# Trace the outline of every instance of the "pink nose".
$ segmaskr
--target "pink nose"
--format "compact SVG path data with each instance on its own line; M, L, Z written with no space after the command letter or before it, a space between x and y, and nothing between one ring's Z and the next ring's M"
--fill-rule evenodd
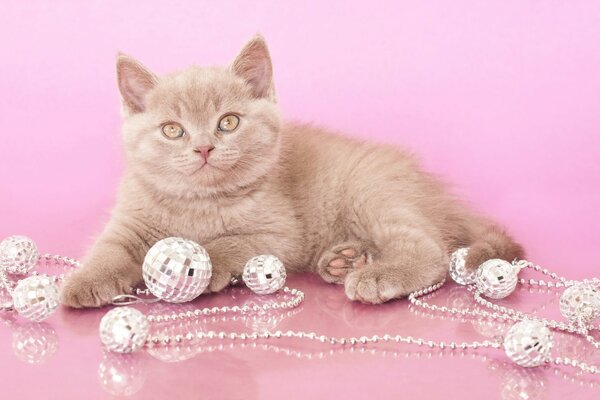
M199 146L194 149L195 152L201 154L206 162L207 158L208 160L209 154L214 148L214 146L210 145L208 146Z

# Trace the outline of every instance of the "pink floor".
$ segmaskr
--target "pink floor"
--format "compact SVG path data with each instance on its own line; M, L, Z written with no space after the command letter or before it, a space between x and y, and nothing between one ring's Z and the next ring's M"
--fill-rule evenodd
M515 366L500 351L438 351L405 345L372 345L362 349L340 349L327 345L296 342L286 339L244 345L238 342L207 342L196 346L154 349L130 355L121 355L104 352L98 338L98 323L106 310L80 311L62 309L42 324L27 323L3 314L0 335L2 390L24 399L92 399L116 396L144 399L187 399L191 398L240 399L277 398L294 399L371 398L380 399L407 398L540 399L597 399L600 392L600 376L576 375L572 369L550 367L527 369ZM182 324L165 324L155 327L155 332L173 333L202 330L234 330L247 332L269 330L313 330L323 334L342 335L402 334L442 340L483 340L503 332L503 325L435 317L407 306L407 301L399 301L380 306L371 306L354 303L346 300L340 287L326 284L314 276L306 274L289 278L289 285L306 291L306 303L296 310L242 318L213 320L209 317ZM192 304L172 306L161 304L139 307L147 313L162 313L168 310L187 310L197 307L271 301L264 297L258 298L242 288L232 288L224 293L202 297ZM509 304L543 315L557 317L557 294L532 292L520 287ZM558 334L555 339L557 351L564 356L600 364L600 353L573 336ZM428 301L436 304L459 307L472 304L471 298L461 286L450 285Z

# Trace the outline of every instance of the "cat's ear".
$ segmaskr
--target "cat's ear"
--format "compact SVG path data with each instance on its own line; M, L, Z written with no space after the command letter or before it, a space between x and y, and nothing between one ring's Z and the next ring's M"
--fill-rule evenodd
M150 71L135 59L124 54L118 54L116 64L118 85L122 98L124 107L129 114L134 114L144 111L145 107L145 100L146 94L158 83L158 78Z
M270 55L264 38L260 35L256 35L247 43L238 55L231 66L232 72L241 77L251 86L254 95L258 98L267 98L275 102L275 93L272 78L272 65Z

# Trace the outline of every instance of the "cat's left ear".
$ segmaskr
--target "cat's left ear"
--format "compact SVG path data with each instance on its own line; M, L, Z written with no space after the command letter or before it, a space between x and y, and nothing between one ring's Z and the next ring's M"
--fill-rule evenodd
M231 71L245 80L251 87L254 95L258 98L266 98L275 102L276 99L273 82L273 76L271 58L264 38L260 35L255 35L244 47L238 55L231 66Z
M147 94L158 82L158 78L150 71L135 59L129 56L120 53L117 57L117 77L119 89L123 100L123 104L128 114L136 114L145 110L145 99Z

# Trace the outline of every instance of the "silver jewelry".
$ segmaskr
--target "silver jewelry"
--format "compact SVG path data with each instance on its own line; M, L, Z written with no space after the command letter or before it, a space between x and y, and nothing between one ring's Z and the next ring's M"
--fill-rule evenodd
M149 292L158 298L168 302L179 303L190 301L199 296L209 284L212 273L212 267L209 255L203 247L193 241L176 237L170 237L159 241L150 248L145 257L142 269L144 281Z
M589 332L600 328L592 325L592 320L600 315L598 296L599 279L579 281L568 280L525 260L515 261L511 264L500 260L491 260L485 263L473 274L466 270L464 260L469 250L462 249L451 257L450 274L457 283L470 285L466 289L471 292L478 308L447 307L429 304L424 298L443 287L445 280L409 294L409 300L413 306L454 317L517 322L505 335L481 341L463 342L435 341L417 337L389 334L354 337L338 337L303 331L264 330L260 332L203 331L155 335L148 334L150 324L229 314L234 315L298 308L304 298L304 292L283 286L280 291L286 298L282 301L248 305L205 308L176 313L147 315L128 307L114 309L104 316L100 329L102 341L111 352L132 352L143 347L150 349L175 344L203 343L207 340L268 341L283 338L316 341L342 347L357 348L380 342L402 343L450 351L485 348L504 349L509 358L518 365L529 367L549 364L569 366L586 373L600 373L600 368L569 357L551 357L553 343L551 329L574 333L582 336L598 349L600 345ZM551 288L569 288L561 298L561 311L569 322L554 321L492 303L489 299L504 298L512 293L517 284ZM1 254L0 284L14 296L15 290L7 274L11 271L31 271L30 260L52 262L66 266L79 267L79 262L70 258L50 255L39 256L35 247L30 240L13 238L0 246L6 252ZM259 293L265 293L282 286L285 281L285 267L273 256L264 255L250 261L245 269L245 282ZM180 252L186 257L169 265L170 259L157 257L172 248L164 248L151 264L159 262L161 266L171 265L177 273L188 271L175 264L190 265L188 251L197 251L196 247L183 239L174 238L177 245L189 245L188 249ZM26 304L23 314L37 318L47 316L51 312L53 295L46 295L49 304ZM54 293L45 280L59 283L65 274L52 278L46 277L23 285L31 290ZM549 277L552 281L518 278L519 270L530 268ZM138 295L149 295L153 292L148 288L133 291ZM207 256L202 259L205 266L211 261ZM31 276L40 276L35 271ZM177 284L168 284L171 289Z
M467 286L467 290L473 292L473 297L477 304L485 308L463 308L440 306L430 304L420 298L439 289L444 282L440 283L410 294L408 299L414 306L444 314L481 319L499 320L505 322L512 321L517 322L502 339L505 351L511 360L523 366L535 366L550 363L558 365L568 365L588 373L600 373L600 367L564 357L551 358L552 338L548 334L549 328L581 335L597 349L600 345L589 332L599 328L592 325L589 316L597 315L595 291L586 290L600 285L600 280L596 278L581 282L569 280L525 260L515 260L512 265L514 273L500 260L490 260L480 266L475 275L489 274L492 278L475 280L475 284ZM500 298L508 296L514 290L515 282L525 285L553 288L577 287L566 294L564 302L569 302L570 306L567 313L572 321L568 323L542 318L532 314L528 314L496 304L483 297ZM558 282L541 280L518 278L518 272L525 268L530 268ZM449 269L455 269L454 265L465 261L459 259L468 253L460 249L451 258ZM481 267L487 265L502 265L501 273L480 272ZM539 343L540 347L534 350L526 344ZM580 312L576 317L572 314Z
M284 265L276 256L270 255L262 255L251 258L244 267L242 278L245 284L254 292L258 294L272 294L284 287L286 278L286 271Z
M12 236L0 242L0 287L6 290L11 296L11 302L2 305L1 310L15 310L23 317L36 322L42 321L51 315L59 305L59 295L58 284L65 278L65 273L53 276L38 273L32 269L37 265L42 264L78 268L79 262L68 257L46 254L40 255L34 241L24 236ZM27 276L19 280L10 279L14 276Z

